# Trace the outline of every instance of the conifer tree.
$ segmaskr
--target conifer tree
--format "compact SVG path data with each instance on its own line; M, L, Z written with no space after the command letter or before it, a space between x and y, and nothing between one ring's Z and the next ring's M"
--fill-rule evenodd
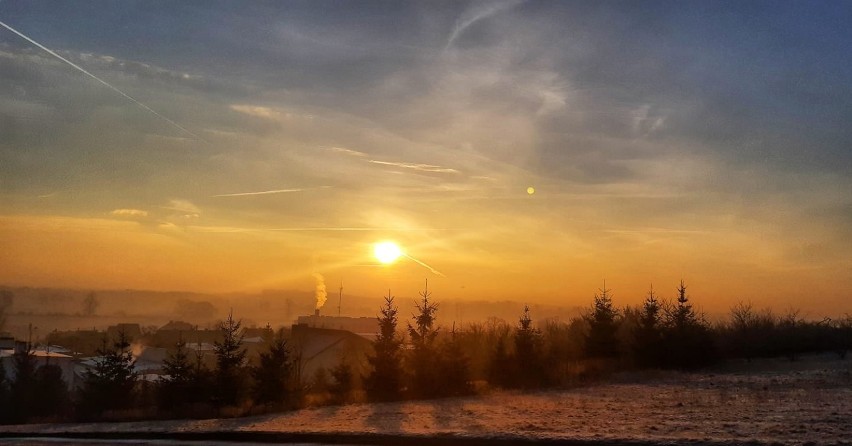
M62 370L58 365L47 363L37 368L35 376L36 385L35 396L35 416L43 417L60 416L67 414L70 407L71 401L67 385L62 375Z
M695 311L686 293L686 287L682 279L677 289L678 295L675 305L666 312L665 327L663 334L663 338L665 357L664 361L668 366L678 368L693 368L710 363L715 357L715 350L710 333L709 328L706 323Z
M106 338L103 339L102 346L96 350L98 357L94 362L94 366L86 372L81 392L81 406L84 416L97 416L105 411L125 409L133 406L135 402L135 386L137 378L137 374L134 369L135 362L130 347L130 340L124 331L119 331L117 339L109 346Z
M335 367L331 369L331 375L334 381L330 386L330 390L336 401L341 403L347 401L354 387L354 374L351 366L344 360L339 363Z
M193 365L185 342L181 335L175 345L175 350L169 354L163 362L163 375L159 381L158 393L160 408L171 410L192 402L196 398L193 386L194 374Z
M517 373L515 384L526 388L539 386L543 384L542 353L542 344L541 333L533 327L529 307L525 305L516 330L514 339L515 347L515 360Z
M634 356L638 365L646 367L660 366L662 344L661 317L661 305L655 294L652 286L643 303L638 323L634 330Z
M502 387L512 387L516 384L517 375L516 371L517 365L508 351L507 342L507 337L505 333L500 333L497 339L494 351L491 357L488 372L488 379L490 384Z
M244 335L241 329L241 321L234 320L232 310L225 321L220 322L218 327L222 336L222 341L214 341L214 352L216 356L215 385L215 395L218 403L222 405L235 405L242 399L245 381L243 365L247 352L241 345Z
M428 289L428 280L424 291L420 293L421 301L416 303L417 313L413 317L415 324L408 323L409 335L411 339L412 349L408 359L409 370L411 378L411 391L415 396L425 398L436 397L441 393L440 380L438 376L439 371L435 360L438 352L435 343L438 331L434 326L436 319L437 305L430 300L431 294Z
M260 353L259 364L251 370L254 380L253 394L255 402L263 404L281 404L289 401L291 388L291 374L293 365L290 351L282 329L271 339L267 351Z
M402 355L402 341L397 334L398 310L394 303L394 299L389 290L388 295L385 299L385 303L380 310L381 314L378 318L379 326L378 337L373 341L374 355L368 358L372 370L365 380L366 388L369 398L379 401L385 401L398 399L400 395L402 369L401 365Z
M586 338L586 353L589 358L612 358L618 356L618 342L616 337L616 333L618 328L618 312L613 306L610 290L607 290L604 282L604 288L599 290L601 294L595 294L594 301L591 314L586 317L589 327L589 332Z
M470 359L463 349L461 341L461 334L457 334L454 327L448 339L444 341L441 345L438 358L439 368L438 372L439 386L437 390L437 396L456 396L468 394L472 392L472 387L470 381Z
M11 382L10 391L11 405L14 409L13 421L21 423L25 422L37 413L36 402L37 381L36 376L37 364L28 343L26 351L18 351L13 354L13 365L15 372L15 379Z

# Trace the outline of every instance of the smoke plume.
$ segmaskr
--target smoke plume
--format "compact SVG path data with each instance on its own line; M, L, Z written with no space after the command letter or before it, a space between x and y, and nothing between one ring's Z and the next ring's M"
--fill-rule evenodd
M313 277L315 278L316 282L315 297L316 295L316 309L318 310L322 308L325 303L327 299L327 295L326 286L324 281L324 277L318 273L313 273Z

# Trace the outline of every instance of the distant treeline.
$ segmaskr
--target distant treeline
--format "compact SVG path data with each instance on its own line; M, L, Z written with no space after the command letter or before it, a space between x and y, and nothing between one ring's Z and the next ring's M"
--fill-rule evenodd
M792 310L780 315L742 303L731 309L728 319L712 325L696 310L681 281L674 301L662 300L651 290L640 307L615 307L610 289L600 289L585 314L565 322L549 321L538 326L528 308L519 308L518 324L511 325L496 319L462 328L437 326L439 308L427 287L421 294L411 321L402 326L393 297L389 292L380 310L378 334L366 364L353 364L343 357L331 370L319 369L312 377L302 377L298 371L300 357L285 329L266 332L264 348L250 356L240 341L246 332L231 315L217 326L221 336L214 344L215 363L209 364L180 338L171 348L161 378L151 383L136 376L130 338L120 331L110 342L104 339L93 365L78 388L69 393L57 365L37 365L31 351L14 354L14 379L8 380L0 369L0 420L7 423L67 420L118 420L148 418L237 416L296 408L306 405L441 397L471 394L494 388L532 389L568 386L599 379L615 371L654 368L686 370L709 366L725 360L783 356L792 361L807 353L831 352L843 360L852 346L852 317L807 322Z

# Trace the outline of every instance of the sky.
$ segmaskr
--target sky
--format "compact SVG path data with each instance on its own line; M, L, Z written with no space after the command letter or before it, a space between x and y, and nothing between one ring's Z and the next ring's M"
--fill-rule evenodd
M235 2L103 1L69 2L3 0L0 7L0 91L0 283L15 286L254 292L266 289L313 289L318 275L333 289L342 281L348 293L379 297L387 292L414 296L427 279L436 299L508 300L586 306L605 281L619 305L639 303L652 285L663 298L672 298L681 278L698 306L718 313L741 301L778 309L801 308L814 314L852 312L852 26L852 3L780 1L507 1ZM393 239L407 255L383 266L372 255L373 243Z

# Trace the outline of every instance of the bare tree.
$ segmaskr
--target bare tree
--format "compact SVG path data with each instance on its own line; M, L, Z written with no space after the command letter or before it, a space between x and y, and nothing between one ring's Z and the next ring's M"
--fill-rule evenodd
M5 327L6 319L7 315L13 304L14 300L14 295L11 291L7 290L0 290L0 333Z
M82 302L82 314L86 316L91 316L95 315L100 304L99 300L94 292L89 292Z

